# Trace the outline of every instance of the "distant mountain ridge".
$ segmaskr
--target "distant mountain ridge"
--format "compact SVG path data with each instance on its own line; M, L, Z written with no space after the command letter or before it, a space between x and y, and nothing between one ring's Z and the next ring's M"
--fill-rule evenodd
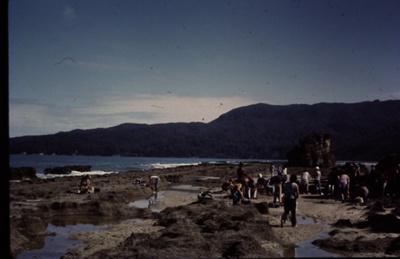
M112 155L154 157L198 157L221 158L264 159L286 159L286 152L298 143L299 139L313 132L324 132L332 134L332 149L338 160L367 160L376 161L391 153L400 151L400 100L378 101L348 104L342 103L321 103L310 105L303 104L283 105L272 105L260 103L234 109L222 115L211 123L170 123L154 125L126 123L114 127L84 130L76 130L49 135L16 137L10 139L10 154L24 153L65 154L112 156Z

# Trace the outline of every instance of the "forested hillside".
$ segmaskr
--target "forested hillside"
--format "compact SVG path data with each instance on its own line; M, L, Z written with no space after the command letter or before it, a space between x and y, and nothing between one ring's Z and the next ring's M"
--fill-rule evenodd
M233 158L286 159L286 152L298 143L299 139L312 132L323 132L332 134L332 148L338 160L378 160L392 152L399 152L400 146L400 101L375 101L350 104L338 103L322 103L311 105L288 105L282 106L263 104L257 104L235 109L222 115L210 123L174 123L147 125L126 123L114 127L85 130L75 130L68 132L62 132L51 135L18 137L10 139L10 153L27 153L94 155L107 156L118 155L125 156Z

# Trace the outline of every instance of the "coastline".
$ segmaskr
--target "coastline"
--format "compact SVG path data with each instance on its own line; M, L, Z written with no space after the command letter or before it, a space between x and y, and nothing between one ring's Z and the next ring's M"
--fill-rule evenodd
M64 216L79 215L121 218L119 223L98 231L73 234L72 238L85 241L83 245L68 252L63 258L89 257L102 251L118 251L122 249L119 245L125 242L134 234L146 234L156 238L166 227L155 224L160 220L160 216L149 209L143 209L126 206L131 202L152 197L152 191L149 187L135 185L133 180L139 177L146 178L150 174L156 174L162 178L160 190L164 192L165 197L160 201L164 207L173 208L189 207L197 201L197 193L202 190L210 188L213 192L216 200L222 203L225 209L246 210L253 206L242 204L234 208L230 199L224 197L228 194L220 192L221 183L236 174L236 164L205 164L147 171L135 171L94 177L93 181L95 186L100 188L100 193L80 195L73 192L77 187L79 181L78 177L37 180L10 184L11 232L11 251L14 256L23 250L24 245L33 235L45 236L47 222L54 216ZM283 228L279 227L280 217L283 207L269 208L269 214L255 215L255 221L267 222L276 239L272 240L260 241L260 246L267 251L274 257L279 257L285 247L291 247L297 242L312 239L320 232L337 230L335 235L329 238L349 242L361 237L366 241L374 242L381 238L387 238L394 239L399 234L387 233L373 233L367 228L343 227L332 227L340 220L350 220L353 225L366 220L367 206L356 205L314 195L302 195L298 201L298 215L314 219L325 224L299 224L295 229L288 225ZM254 176L260 173L267 175L267 163L248 163L245 168ZM390 256L382 251L374 253L364 253L352 251L347 251L345 256L369 256L386 257ZM269 203L274 198L261 193L256 200L251 200L253 204ZM219 178L206 181L193 181L194 176L210 176ZM298 168L289 168L289 173L299 173ZM330 169L325 169L322 173L324 177ZM197 212L204 212L204 208L196 208ZM132 222L136 218L142 219L138 222ZM180 186L175 189L170 186Z

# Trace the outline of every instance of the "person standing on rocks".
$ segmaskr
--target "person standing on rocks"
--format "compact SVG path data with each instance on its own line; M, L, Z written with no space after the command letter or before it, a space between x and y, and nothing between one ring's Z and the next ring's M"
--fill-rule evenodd
M154 192L156 193L158 192L158 188L160 179L158 176L152 175L154 176L149 176L149 185L150 187L153 183L154 185Z
M320 194L322 193L321 188L321 180L322 174L319 167L317 166L314 168L316 169L314 178L315 180L315 188L316 194Z
M297 223L296 216L297 199L299 196L299 187L297 183L297 175L295 174L291 174L289 182L286 182L284 186L284 212L281 218L281 226L282 228L286 221L289 214L290 212L291 214L291 218L290 216L292 228L293 227L295 227Z
M247 171L245 170L243 166L244 166L243 162L241 162L240 161L239 166L237 170L237 182L242 184L244 186L246 182Z
M278 174L283 174L284 167L281 165L279 165L278 170Z
M338 185L340 195L340 199L342 202L347 201L349 200L350 196L350 177L346 174L342 174L339 179L339 187Z
M287 176L279 172L277 173L279 174L271 178L271 182L274 183L274 198L273 203L275 204L279 204L279 206L282 202L282 190L284 185L287 180Z
M309 192L309 187L310 175L306 169L304 169L301 175L301 180L300 185L301 183L301 193L304 194L308 194Z
M236 182L241 184L240 192L243 193L247 187L247 184L246 179L248 175L248 174L245 168L244 167L244 163L242 162L240 162L237 171L237 180Z
M274 175L276 171L276 168L274 164L270 164L269 170L271 175L271 179L273 177L273 173Z

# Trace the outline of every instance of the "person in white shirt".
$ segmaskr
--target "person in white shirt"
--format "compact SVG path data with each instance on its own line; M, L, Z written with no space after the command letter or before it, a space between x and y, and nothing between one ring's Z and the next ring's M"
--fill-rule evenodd
M301 175L301 180L300 185L301 193L304 194L308 194L309 192L309 187L310 175L306 169L304 169Z
M314 169L316 169L314 178L315 180L315 188L316 194L320 194L322 193L321 188L321 179L322 175L319 167L318 166Z

